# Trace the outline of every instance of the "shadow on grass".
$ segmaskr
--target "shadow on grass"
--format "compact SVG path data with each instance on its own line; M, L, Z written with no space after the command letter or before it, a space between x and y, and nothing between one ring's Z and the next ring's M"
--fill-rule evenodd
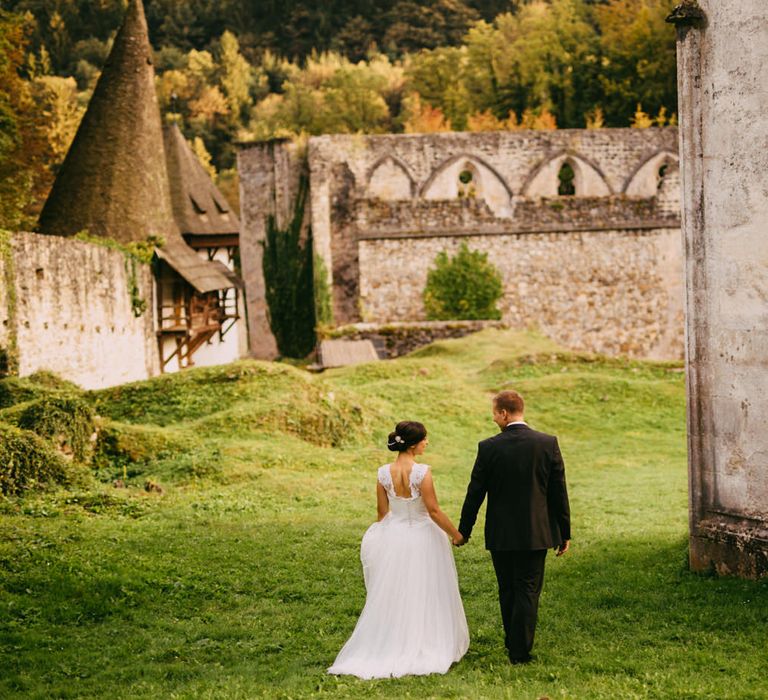
M428 687L440 697L460 696L472 688L503 688L511 673L504 662L491 560L478 541L456 553L462 593L472 636L470 654L446 676L365 684L351 679L328 679L324 672L352 630L365 598L358 557L359 528L310 519L297 523L255 524L245 517L226 519L197 518L186 523L181 537L177 524L143 520L131 523L118 533L106 527L92 529L83 538L26 540L15 547L5 542L0 628L4 671L0 694L70 696L74 676L82 695L125 695L126 685L141 681L148 695L166 696L189 683L199 690L223 687L221 698L239 696L235 688L248 687L253 697L283 688L286 694L306 696L326 690L340 697L412 692ZM660 672L696 676L704 665L726 669L746 682L758 672L768 617L768 583L702 577L687 571L685 538L681 536L657 541L622 539L597 542L564 558L548 560L537 645L540 662L522 675L534 686L550 674L575 697L599 697L609 689L632 698L638 682ZM592 696L587 692L596 677L608 678ZM719 693L724 689L717 671L711 687ZM221 683L224 676L231 685L231 695ZM109 659L130 660L123 664L109 663Z

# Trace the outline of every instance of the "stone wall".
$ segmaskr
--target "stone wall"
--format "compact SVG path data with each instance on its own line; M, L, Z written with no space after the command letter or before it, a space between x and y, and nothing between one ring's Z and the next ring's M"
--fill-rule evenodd
M460 338L487 328L507 328L506 323L495 321L431 321L429 322L397 322L386 324L372 324L364 323L354 324L336 329L330 334L330 338L340 338L348 340L371 340L380 359L394 359L439 340Z
M263 273L263 252L268 216L274 216L277 226L282 229L287 225L293 211L302 163L302 155L297 145L283 140L242 145L238 153L241 212L240 249L242 273L245 289L250 351L256 357L263 359L275 359L278 354L277 344L270 328Z
M362 292L377 287L377 280L366 280L360 264L367 239L424 237L557 232L669 229L679 226L679 184L677 168L677 129L618 129L455 133L373 136L323 136L310 139L308 154L312 194L312 227L316 252L324 259L332 286L335 321L341 324L369 320L370 298ZM559 171L566 162L574 171L575 197L558 197ZM386 314L370 320L390 319Z
M515 328L535 327L567 347L578 350L654 358L682 358L683 340L682 276L679 229L656 229L648 231L587 231L575 233L548 233L454 237L428 237L367 240L360 243L360 310L365 321L381 323L425 318L422 297L429 268L439 251L455 252L463 241L473 250L485 252L501 272L505 292L499 304L504 322Z
M763 0L698 0L705 18L690 17L697 6L682 7L678 17L678 90L680 106L686 289L690 505L690 557L692 568L753 577L768 574L768 403L768 239L768 192L765 177L768 167L768 94L765 77L768 73L768 4Z
M68 238L17 232L9 237L13 273L0 278L0 346L8 347L11 335L16 339L19 376L25 376L42 369L50 370L86 388L98 388L146 378L159 373L159 361L153 321L154 287L150 266L138 265L138 283L141 295L147 302L147 310L138 319L133 315L125 257L121 252ZM15 309L9 308L8 281L13 283L16 298Z
M373 136L328 135L309 139L307 154L310 183L310 212L314 249L326 266L335 323L419 321L425 318L420 299L428 268L439 251L457 249L460 239L490 254L506 282L502 307L505 323L537 326L574 349L657 357L681 357L683 348L680 274L678 145L676 128L417 134ZM264 222L270 214L282 217L301 168L295 145L278 141L242 146L239 156L243 217L243 266L252 306L263 296L259 247L264 235ZM566 162L573 171L574 196L558 195L559 173Z

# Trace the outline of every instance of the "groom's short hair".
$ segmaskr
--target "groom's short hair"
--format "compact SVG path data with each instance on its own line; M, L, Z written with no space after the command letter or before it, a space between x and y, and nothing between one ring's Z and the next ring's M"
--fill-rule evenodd
M522 397L518 392L511 390L508 390L497 393L493 400L494 405L497 410L505 410L512 414L523 414L524 410L524 401Z

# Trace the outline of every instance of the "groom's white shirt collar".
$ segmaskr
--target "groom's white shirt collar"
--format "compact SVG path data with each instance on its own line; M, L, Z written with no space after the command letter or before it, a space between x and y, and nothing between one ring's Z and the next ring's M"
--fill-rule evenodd
M526 421L514 421L509 423L504 427L508 427L514 425L528 425Z

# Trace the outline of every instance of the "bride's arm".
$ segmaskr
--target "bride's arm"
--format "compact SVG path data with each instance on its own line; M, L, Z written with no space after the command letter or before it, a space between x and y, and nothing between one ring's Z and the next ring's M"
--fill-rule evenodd
M423 501L432 520L455 541L461 539L461 534L440 508L437 498L432 477L431 471L427 471L421 484L420 488Z
M386 491L381 483L377 483L377 512L378 516L376 520L380 521L389 513L389 500Z

